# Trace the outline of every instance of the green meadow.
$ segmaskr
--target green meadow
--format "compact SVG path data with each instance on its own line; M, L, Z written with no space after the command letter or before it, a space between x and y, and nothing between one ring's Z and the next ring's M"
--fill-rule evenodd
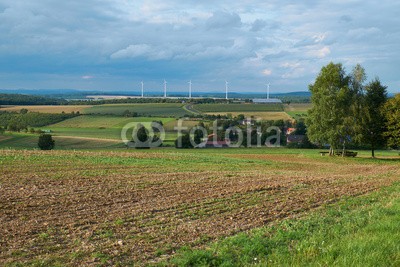
M177 118L182 117L186 115L190 115L191 113L183 108L185 104L173 103L149 103L147 104L111 104L94 106L86 109L82 112L85 114L93 114L112 115L116 115L120 116L124 114L124 112L128 111L132 113L137 113L137 116L141 116L148 117L146 116L159 117L172 117Z
M233 113L242 112L274 112L283 111L283 108L281 104L249 104L251 103L246 104L242 103L243 104L197 104L193 106L194 109L201 112L206 113L217 113L219 112L224 113L235 112Z

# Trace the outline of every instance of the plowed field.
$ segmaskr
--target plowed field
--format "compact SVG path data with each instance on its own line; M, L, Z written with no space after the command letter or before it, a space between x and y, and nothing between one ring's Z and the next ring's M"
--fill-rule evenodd
M14 263L80 266L141 264L154 262L171 255L182 246L198 247L218 238L265 225L286 217L300 215L312 209L348 196L363 194L400 180L399 160L378 160L319 157L317 151L303 153L275 155L263 150L246 150L246 154L238 150L210 150L206 152L167 150L135 151L119 152L27 151L0 150L0 266Z

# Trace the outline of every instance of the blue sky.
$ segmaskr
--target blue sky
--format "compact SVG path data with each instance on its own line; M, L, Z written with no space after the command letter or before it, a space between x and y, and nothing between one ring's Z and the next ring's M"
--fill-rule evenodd
M316 1L252 0L235 1L153 0L87 0L83 1L27 0L0 0L0 88L9 89L46 89L63 88L97 90L114 90L139 91L141 80L149 91L162 90L162 82L166 78L170 90L179 91L187 90L189 80L193 81L193 91L225 91L225 80L229 81L230 90L237 92L264 92L268 81L273 92L306 91L323 65L331 61L341 62L349 72L355 64L360 63L366 68L369 81L378 75L391 92L399 92L400 86L399 64L400 34L400 1Z

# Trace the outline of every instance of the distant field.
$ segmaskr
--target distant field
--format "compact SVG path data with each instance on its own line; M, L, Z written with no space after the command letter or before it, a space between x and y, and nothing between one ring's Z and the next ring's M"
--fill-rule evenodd
M312 108L312 104L309 103L307 104L293 103L295 104L286 105L285 103L284 108L286 113L290 116L296 120L303 119L307 117L307 111Z
M121 135L122 128L129 123L130 129L127 134L129 136L133 127L140 123L149 129L152 121L161 121L166 132L164 143L166 145L174 145L174 142L177 137L177 132L174 128L178 125L178 121L174 118L148 117L141 117L129 118L118 116L82 115L51 125L41 127L42 130L50 130L53 137L60 138L68 137L70 141L72 137L86 141L90 139L96 139L98 147L102 140L105 144L100 146L105 148L110 146L107 142L122 142ZM37 144L37 136L28 134L18 134L14 133L13 135L0 136L0 147L13 148L36 148ZM200 121L182 120L182 126L191 128L197 125ZM62 145L56 144L56 148L69 148L67 140L63 140Z
M147 117L139 117L129 118L118 116L84 115L55 124L42 128L47 129L52 131L52 135L58 136L82 137L87 138L108 139L121 141L121 131L123 127L129 123L131 128L140 123L149 129L152 121L161 121L166 132L166 136L164 142L165 145L173 145L175 140L177 137L177 132L174 128L178 123L175 118ZM199 122L197 121L183 120L183 127L188 127L190 128L196 126Z
M136 118L130 118L114 116L88 115L84 115L42 128L52 130L52 134L56 136L71 136L91 138L112 139L117 140L121 140L121 129L129 123L133 123L133 125L140 123L149 128L152 121L161 121L166 124L175 122L175 119L171 118L144 117Z
M71 105L63 106L56 106L58 105L52 106L47 105L45 106L15 106L3 108L0 108L0 112L1 110L8 111L15 111L19 112L22 109L29 109L27 110L31 112L52 113L59 113L66 112L64 113L78 112L78 110L81 114L85 109L92 107L93 106L87 105L79 105L75 106Z
M123 143L119 140L112 140L92 138L76 137L61 137L55 136L54 139L57 145L56 149L67 149L65 150L74 149L96 149L117 148L122 148L124 147Z
M252 104L248 103L250 104L198 104L193 106L194 109L204 113L225 113L242 112L240 113L247 112L274 112L283 111L283 108L281 104Z
M143 123L143 124L152 122L153 121L161 121L164 123L171 121L176 121L172 118L145 117L138 117L130 118L118 116L112 116L90 115L83 115L78 117L77 117L63 121L59 123L49 126L50 127L60 127L83 128L121 128L128 123L133 122Z
M103 114L122 115L126 111L134 112L138 114L138 116L148 116L171 117L183 117L183 116L191 113L185 110L183 104L173 103L152 103L150 104L115 104L94 106L90 108L85 109L83 113L90 114Z
M178 121L176 120L170 120L172 121L165 122L163 126L165 130L166 131L170 132L174 132L175 130L174 128L178 125ZM182 126L184 127L188 127L189 129L193 127L194 127L199 124L199 121L186 120L182 120Z
M0 135L0 142L3 141L4 141L11 138L10 136L6 136Z
M99 149L114 148L123 147L122 143L120 139L114 140L109 139L93 138L77 137L71 134L69 137L65 136L59 136L53 135L53 139L54 139L56 143L55 150L82 149ZM17 135L7 136L3 139L0 135L0 149L8 148L19 149L37 149L38 135L22 134Z
M285 111L292 111L305 112L309 110L312 106L312 104L310 103L294 103L287 105L286 103L284 106Z
M216 112L214 113L207 113L205 114L212 115L225 115L230 114L233 116L239 116L237 115L242 114L247 118L254 117L255 119L268 120L292 120L292 117L290 116L285 112L229 112L225 113L221 112Z
M110 128L106 129L92 128L52 128L52 135L56 137L58 136L63 137L74 137L81 138L98 139L98 141L105 140L122 142L121 135L121 128ZM173 145L173 143L177 137L177 132L166 132L166 138L164 144L168 144ZM150 123L142 123L145 127L149 128ZM130 138L131 130L127 132L127 138Z
M321 208L331 203L368 193L400 181L399 157L392 153L385 152L388 157L378 159L360 158L321 157L317 150L259 149L220 149L188 150L162 149L143 151L125 149L120 151L32 151L0 150L0 224L0 266L142 266L164 260L174 255L182 247L203 248L216 240L260 227L268 227L273 231L275 225L284 219L302 216L317 208ZM250 242L246 248L241 248L241 237L221 254L209 256L223 256L241 249L250 256L247 266L257 263L260 256L267 262L269 253L264 252L282 248L288 251L282 258L295 257L300 248L305 257L328 251L333 258L338 256L335 250L343 240L339 239L334 248L330 246L329 229L321 228L321 239L311 247L299 247L302 238L306 237L313 224L305 225L304 236L292 235L286 230L296 228L292 221L276 233L290 241L283 245L279 242L259 243ZM392 249L387 260L397 260L398 242L383 247ZM343 233L349 239L356 229L348 226ZM393 228L388 228L388 233L398 234L398 224L394 219ZM360 228L368 222L363 219L358 221L349 221ZM197 259L204 255L203 263L210 259L207 254L197 254ZM332 224L335 223L337 213L333 213ZM351 246L348 251L358 253ZM184 266L195 266L188 261ZM340 236L343 228L337 227ZM385 206L390 207L393 203L387 202ZM356 217L368 219L367 211L365 217ZM379 245L384 243L386 239L382 239Z
M0 138L0 148L2 149L6 148L21 149L32 149L37 148L38 136L39 135L30 135L14 134L16 135L12 135L6 136L6 138L2 140Z
M104 139L121 140L121 129L119 128L108 128L104 129L96 128L84 128L80 127L80 128L58 127L48 127L45 129L51 129L52 133L50 133L54 136L67 136L76 137L95 138Z

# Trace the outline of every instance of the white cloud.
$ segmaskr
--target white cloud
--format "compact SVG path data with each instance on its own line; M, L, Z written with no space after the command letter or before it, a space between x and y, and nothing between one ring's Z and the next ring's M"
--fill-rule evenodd
M80 79L87 80L93 79L96 77L89 75L85 75L80 77L82 78Z
M309 55L313 57L316 57L321 59L326 57L331 54L331 51L329 47L328 46L324 46L324 47L317 49L313 49L309 51Z
M139 44L135 45L129 45L129 46L114 53L109 56L113 59L120 59L133 58L142 57L146 58L150 60L164 60L169 59L173 57L173 52L170 50L166 48L159 48L155 47L145 44Z
M133 58L143 56L148 56L150 52L151 54L152 49L149 45L145 44L140 44L136 45L130 45L127 47L116 52L111 55L111 58L115 59L124 58Z
M264 76L268 76L272 75L272 70L268 69L264 69L262 72L262 73Z
M286 68L294 69L299 67L301 64L298 62L285 62L281 64L281 67Z

